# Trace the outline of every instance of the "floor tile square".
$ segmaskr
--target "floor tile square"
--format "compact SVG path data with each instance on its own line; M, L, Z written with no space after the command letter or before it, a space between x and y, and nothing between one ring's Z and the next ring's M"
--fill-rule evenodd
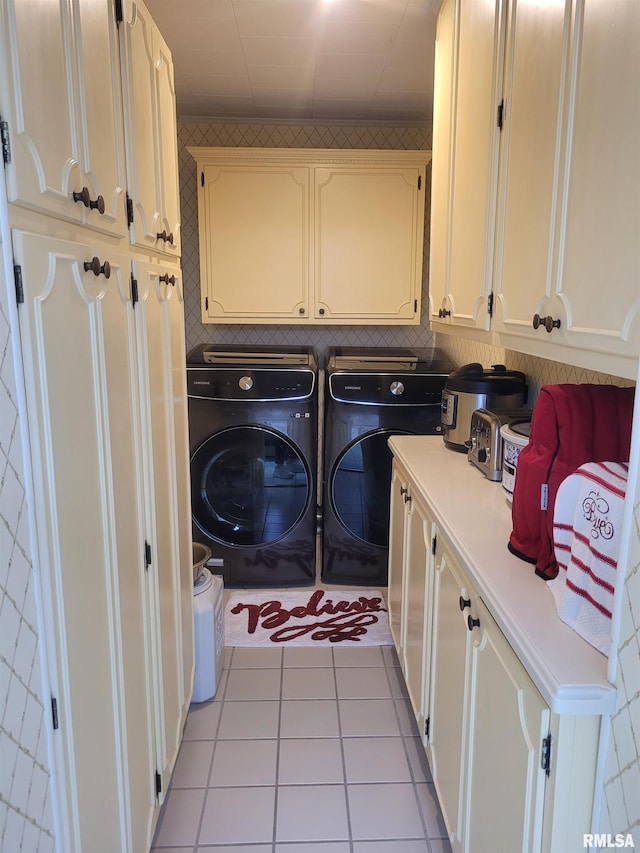
M405 681L399 668L388 668L387 671L390 685L391 693L394 698L408 698L408 693Z
M413 784L390 784L347 785L353 840L373 840L415 838L424 838L424 831Z
M273 668L279 669L282 664L282 649L278 647L256 648L234 647L230 669L256 668L262 669Z
M338 717L338 704L335 700L286 700L281 703L280 738L317 738L338 737L340 733Z
M230 787L235 786L258 786L275 784L276 778L277 748L277 740L255 740L221 741L217 743L211 768L210 786Z
M427 758L426 752L423 743L419 737L408 737L404 739L405 745L413 775L413 780L417 783L433 781Z
M294 785L299 784L340 784L344 782L344 774L340 739L297 739L281 740L279 750L278 775L278 783Z
M216 736L218 724L222 707L222 702L209 702L191 705L188 713L184 731L184 740L201 740L214 739Z
M283 670L282 699L328 699L336 697L336 689L333 668L299 669L292 668Z
M386 699L392 696L387 677L387 670L383 667L342 668L336 669L336 677L339 699Z
M341 700L337 703L343 737L372 736L392 736L400 734L394 703L390 700Z
M283 648L283 664L285 668L295 667L300 668L329 667L333 667L333 649L324 647L315 648L301 647Z
M184 740L180 748L171 779L171 787L176 788L205 788L207 785L214 747L214 741L188 741Z
M353 846L353 853L434 853L426 840L396 840L390 841L377 841L355 842Z
M261 700L270 700L279 699L280 695L281 671L277 669L241 669L235 670L231 669L225 695L225 701Z
M276 701L265 701L254 700L250 701L226 701L223 705L218 732L218 738L222 740L231 739L276 738L278 734L280 703Z
M346 777L348 783L369 782L412 782L411 775L405 752L403 741L402 737L372 738L345 738L343 742Z
M275 797L275 787L255 787L253 788L217 788L209 790L204 807L202 825L199 838L199 845L208 844L231 844L271 842L273 838Z
M382 652L386 667L400 667L400 663L398 657L395 647L391 645L382 647Z
M384 666L384 660L382 652L382 647L376 646L363 647L345 646L339 646L334 649L334 659L336 667L380 667Z
M276 841L298 841L349 840L349 830L344 785L329 786L279 786L276 822Z
M154 842L155 846L173 846L194 845L196 841L198 828L206 791L205 789L188 790L182 789L170 789L164 804L156 832Z
M334 842L316 843L311 846L307 843L297 844L275 844L275 853L350 853L350 845L348 841L342 842ZM245 853L244 849L236 853Z
M442 814L440 810L434 786L432 783L422 783L415 786L427 830L427 834L430 839L444 838L448 840L448 835Z
M408 698L396 698L394 701L401 731L403 735L411 737L418 737L419 735L417 723L411 703Z

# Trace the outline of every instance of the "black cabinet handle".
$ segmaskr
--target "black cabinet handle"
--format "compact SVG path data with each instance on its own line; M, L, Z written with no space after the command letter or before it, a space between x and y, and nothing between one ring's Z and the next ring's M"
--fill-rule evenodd
M299 307L299 313L300 315L304 315L305 313L305 308L301 307L300 309Z
M443 319L451 315L451 311L443 308L439 309L438 314L439 318Z
M552 316L541 317L537 312L533 317L532 324L535 330L542 326L549 333L555 328L561 328L561 320L559 319L554 320Z
M159 280L166 283L167 285L170 284L174 286L175 286L176 280L174 275L169 276L168 274L164 274L159 276Z
M324 308L320 308L319 311L319 315L321 315L321 316L325 314L325 310Z
M97 209L101 216L105 211L105 204L103 196L99 195L93 200L91 199L89 190L87 186L83 187L81 192L73 192L73 202L80 202L90 210Z
M111 274L109 261L105 261L101 266L100 259L96 256L94 256L91 261L84 261L84 270L87 272L91 270L96 277L102 274L107 279L109 279Z
M161 232L157 232L157 239L162 241L166 243L167 241L172 246L174 241L173 236L172 232L167 233L165 229Z
M461 595L460 594L459 601L459 606L461 611L464 611L464 609L471 606L471 601L470 599L466 599Z
M468 618L467 622L468 628L469 631L473 631L474 627L479 627L480 623L480 620L469 615Z

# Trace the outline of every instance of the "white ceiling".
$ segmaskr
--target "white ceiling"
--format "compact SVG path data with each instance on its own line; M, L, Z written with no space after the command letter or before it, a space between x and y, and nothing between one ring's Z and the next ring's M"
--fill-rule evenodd
M172 53L174 61L178 116L182 118L199 117L298 122L302 121L414 125L431 123L433 88L433 62L436 16L442 0L145 0Z

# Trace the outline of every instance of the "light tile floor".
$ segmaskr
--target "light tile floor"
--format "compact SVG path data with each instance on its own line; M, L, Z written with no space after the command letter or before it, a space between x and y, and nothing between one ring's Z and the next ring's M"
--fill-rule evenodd
M253 853L445 853L450 847L395 652L391 647L333 648L227 649L225 668L215 699L190 708L181 749L158 824L153 850L166 853L193 851Z

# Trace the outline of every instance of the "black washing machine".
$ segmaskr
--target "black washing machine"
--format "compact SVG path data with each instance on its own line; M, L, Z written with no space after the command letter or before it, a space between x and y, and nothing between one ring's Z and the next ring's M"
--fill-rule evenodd
M317 433L317 361L312 349L304 347L263 347L217 346L204 344L191 351L187 359L187 376L191 470L193 538L209 546L214 558L222 559L223 565L217 570L229 587L274 587L311 584L315 582Z
M326 369L323 470L323 525L322 580L327 583L365 585L387 585L387 571L392 454L387 443L389 436L395 434L441 434L441 396L447 377L456 367L443 352L436 350L389 349L343 347L330 349Z

